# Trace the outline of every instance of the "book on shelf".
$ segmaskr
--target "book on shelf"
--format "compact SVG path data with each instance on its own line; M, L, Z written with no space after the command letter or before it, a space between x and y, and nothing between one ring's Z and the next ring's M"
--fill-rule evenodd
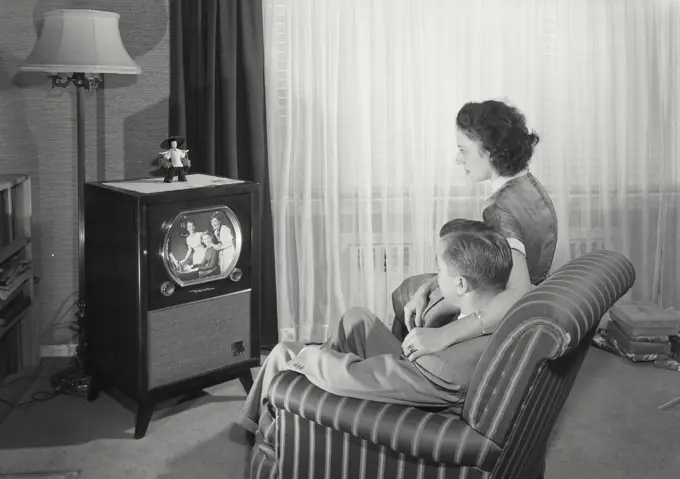
M25 247L29 242L15 241L9 246L5 247L0 256L0 307L2 307L2 303L10 298L19 287L32 277L32 262L28 253Z
M19 274L14 277L8 284L4 285L0 285L0 301L4 301L8 298L24 283L31 278L32 271L29 264L29 267Z
M37 364L39 348L31 303L34 294L32 286L33 280L31 245L31 205L30 178L23 174L0 174L0 382L5 376L20 372Z
M31 261L23 259L18 255L17 255L0 265L0 288L9 286L22 274L29 269L31 265Z

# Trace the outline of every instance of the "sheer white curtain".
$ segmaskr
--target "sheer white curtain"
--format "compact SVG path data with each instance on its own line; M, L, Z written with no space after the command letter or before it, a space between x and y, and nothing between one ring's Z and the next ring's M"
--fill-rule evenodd
M446 220L456 217L479 218L489 185L471 185L455 161L455 115L464 102L503 98L520 108L542 138L530 168L549 190L558 209L560 237L556 266L581 253L604 247L620 251L633 261L639 274L632 299L652 299L666 306L678 306L680 258L677 253L679 229L677 107L680 14L676 2L621 0L488 0L480 3L463 0L264 0L268 135L275 235L280 339L322 340L348 306L368 306L389 325L392 319L390 293L408 275L433 271L435 234Z

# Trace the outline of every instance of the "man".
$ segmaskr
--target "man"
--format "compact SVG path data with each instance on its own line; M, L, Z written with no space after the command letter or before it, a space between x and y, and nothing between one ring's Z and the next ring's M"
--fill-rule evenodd
M460 413L473 372L489 340L489 335L456 344L435 354L421 355L413 346L417 341L419 328L414 328L402 344L382 322L368 311L354 307L342 317L332 338L321 346L292 343L279 343L265 361L245 402L238 423L254 434L272 421L266 398L272 377L281 369L290 369L305 375L311 383L327 391L338 395L397 404L448 409ZM506 239L489 226L481 222L456 218L441 228L437 245L438 284L444 296L460 308L461 317L473 315L505 289L513 266L511 249Z

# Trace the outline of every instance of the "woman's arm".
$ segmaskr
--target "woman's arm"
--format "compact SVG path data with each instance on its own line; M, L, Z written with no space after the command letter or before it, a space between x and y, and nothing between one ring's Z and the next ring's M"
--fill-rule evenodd
M480 318L470 315L459 319L440 328L442 335L447 338L447 347L453 344L471 339L494 332L509 309L532 288L525 256L514 248L512 252L513 260L513 266L506 289L493 298L483 310L479 311Z
M189 243L189 238L188 236L186 241L187 245L187 252L185 258L180 262L186 262L191 254L193 250Z
M432 278L422 284L416 291L404 307L404 322L409 332L415 327L423 327L423 313L428 305L428 303L430 296L438 287L438 279L436 273Z

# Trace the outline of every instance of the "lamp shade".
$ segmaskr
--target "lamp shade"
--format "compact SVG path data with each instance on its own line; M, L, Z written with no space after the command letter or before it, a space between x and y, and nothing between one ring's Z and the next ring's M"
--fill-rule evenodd
M19 66L19 71L28 71L56 73L81 73L98 74L102 73L141 74L141 68L129 55L122 42L119 29L120 14L110 12L90 10L77 10L71 9L50 11L43 15L44 24L36 45L30 54Z

